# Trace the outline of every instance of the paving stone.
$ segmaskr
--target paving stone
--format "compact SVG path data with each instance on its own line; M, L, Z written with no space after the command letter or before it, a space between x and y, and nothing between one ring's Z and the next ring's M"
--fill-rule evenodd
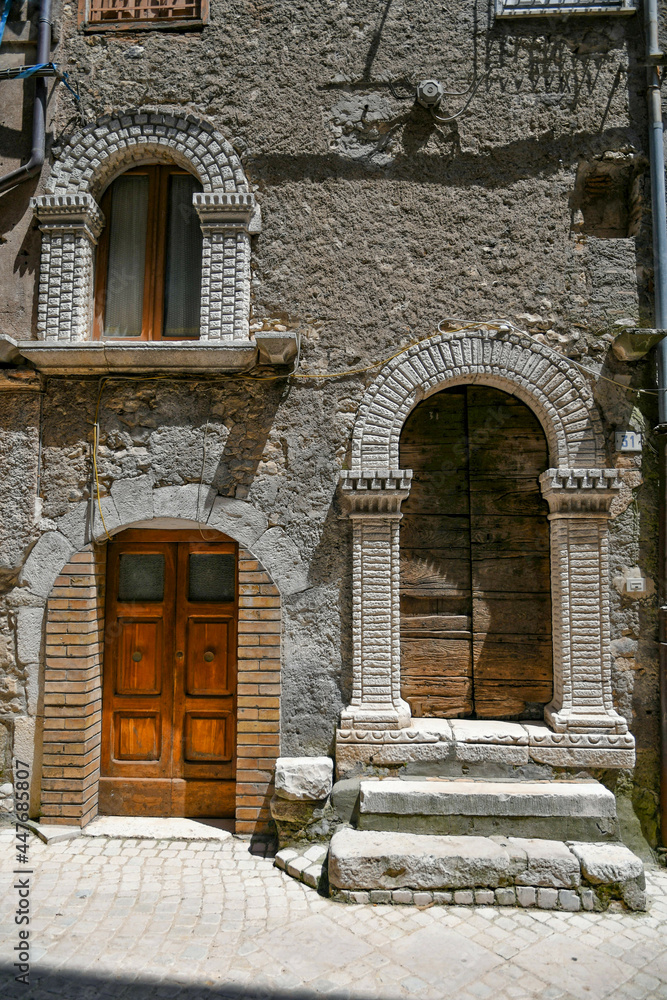
M277 852L275 859L275 865L281 869L285 869L288 862L299 856L298 852L292 849L285 848Z
M464 889L466 890L456 890L453 895L455 905L472 905L474 902L474 894L473 890Z
M303 871L310 867L310 861L301 856L296 857L287 862L286 869L287 873L293 877L300 878Z
M322 873L322 864L312 864L302 872L302 878L304 883L314 888L318 888Z
M434 902L439 905L451 904L453 900L453 893L445 891L435 891L433 894Z
M392 899L394 903L401 904L411 904L413 899L413 894L411 890L407 889L392 890Z
M581 895L582 906L585 911L592 911L595 907L595 894L593 890L587 889L586 890L582 890Z
M495 898L498 905L503 906L512 906L516 905L517 899L515 889L502 887L495 890Z
M303 853L303 857L308 859L314 863L323 863L328 853L328 844L324 845L314 845L310 847Z
M575 912L581 910L581 900L579 894L573 890L561 889L558 894L558 904L561 909L568 911Z

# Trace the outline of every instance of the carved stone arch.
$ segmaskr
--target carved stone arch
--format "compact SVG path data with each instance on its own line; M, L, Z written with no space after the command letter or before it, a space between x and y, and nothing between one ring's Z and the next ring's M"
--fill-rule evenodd
M48 193L91 194L96 198L111 176L133 163L140 162L143 155L149 154L179 163L197 173L205 192L248 192L248 184L240 162L230 143L208 123L191 115L183 116L148 110L138 110L120 114L116 117L106 116L72 134L62 146L46 187Z
M539 477L542 491L549 505L553 623L554 698L545 711L545 720L556 732L561 746L585 733L609 751L621 737L626 751L632 744L625 720L614 711L611 685L608 601L608 512L616 490L620 488L616 470L605 468L602 427L590 387L573 364L542 344L510 332L478 329L438 335L413 347L386 364L362 399L353 432L351 469L341 472L341 495L353 524L353 694L350 706L342 713L342 727L350 731L411 729L410 709L400 696L400 597L399 530L401 502L409 495L412 471L399 469L399 440L406 417L419 401L447 386L468 383L488 384L518 397L534 411L546 434L552 466Z
M513 333L480 330L440 334L414 346L388 363L367 391L360 406L353 433L352 469L397 469L399 464L398 453L401 430L408 414L419 401L447 385L478 383L493 386L518 397L534 411L546 433L552 465L556 467L576 466L600 467L605 464L602 426L590 387L573 364L546 346Z
M94 248L105 221L97 200L114 176L131 166L149 162L174 162L197 174L204 190L193 197L201 221L203 234L200 340L211 341L248 339L250 259L250 233L259 231L259 212L239 159L230 144L208 123L189 116L142 110L102 118L71 135L59 152L44 194L31 202L43 232L37 329L39 340L68 342L92 339L92 301Z

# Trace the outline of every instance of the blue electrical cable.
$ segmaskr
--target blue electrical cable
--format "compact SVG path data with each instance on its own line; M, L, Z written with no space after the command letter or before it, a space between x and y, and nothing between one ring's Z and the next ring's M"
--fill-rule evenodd
M12 1L13 0L5 0L4 7L2 14L0 18L0 45L2 44L2 40L4 33L5 28L8 18Z

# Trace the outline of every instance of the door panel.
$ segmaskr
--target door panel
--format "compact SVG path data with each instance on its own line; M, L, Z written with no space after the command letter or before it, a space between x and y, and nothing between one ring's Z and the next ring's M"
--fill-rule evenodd
M163 652L163 619L141 620L120 617L117 624L120 631L118 648L117 673L115 688L115 694L158 695L161 693Z
M114 731L116 739L115 750L115 759L120 760L140 760L145 761L158 760L160 756L161 744L161 721L159 713L117 712L114 715Z
M441 392L418 405L406 422L401 440L401 467L414 469L413 485L401 524L401 605L402 691L415 716L534 717L551 697L552 673L549 537L547 510L537 479L547 465L546 441L538 421L524 404L503 392L483 386L467 386Z
M176 532L127 531L108 546L107 606L100 811L112 814L218 816L233 816L235 796L236 698L237 547L230 539L205 544L198 533Z
M186 695L230 695L229 660L229 622L224 620L211 620L190 618L188 622L188 658L186 676Z

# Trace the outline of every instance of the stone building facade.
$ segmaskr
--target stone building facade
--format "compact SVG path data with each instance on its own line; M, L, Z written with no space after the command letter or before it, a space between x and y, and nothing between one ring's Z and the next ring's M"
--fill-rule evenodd
M48 157L40 175L0 196L2 286L0 622L0 765L10 781L12 755L31 764L33 814L53 823L84 824L99 810L110 624L105 617L107 549L126 532L190 532L191 543L230 540L236 545L234 805L237 832L268 830L275 758L330 756L342 775L445 760L592 774L615 791L628 827L658 842L657 480L654 358L622 348L627 331L652 327L652 270L641 10L624 3L583 16L517 18L484 0L452 3L215 0L179 18L99 21L95 5L64 3L56 10L53 58L79 89L80 101L56 84L49 104ZM475 730L436 712L421 717L406 700L401 669L401 517L413 485L412 469L401 467L401 435L409 414L426 399L460 386L489 386L524 404L543 428L548 458L538 478L549 521L552 697L537 710L491 718ZM105 189L125 171L165 164L194 175L202 189L194 197L202 244L199 338L188 341L95 339L93 304ZM31 82L9 81L6 90L2 172L17 165L28 136ZM0 52L0 68L32 62L36 7L16 2ZM414 100L423 79L443 80L448 91L437 115ZM643 451L627 451L626 431L642 437Z

